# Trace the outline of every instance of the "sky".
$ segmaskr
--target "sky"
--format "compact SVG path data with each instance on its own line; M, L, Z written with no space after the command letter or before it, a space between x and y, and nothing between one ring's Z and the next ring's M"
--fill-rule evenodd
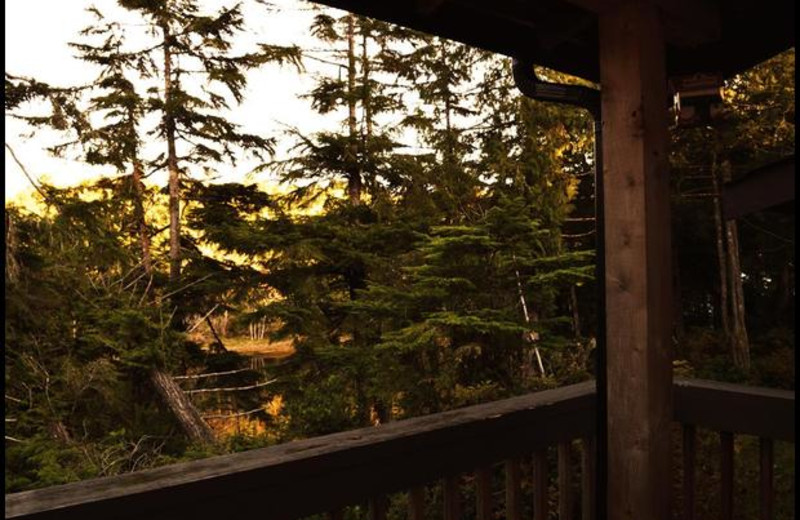
M6 72L19 76L33 77L54 85L82 84L91 81L95 74L94 69L74 57L68 42L77 40L79 31L94 20L86 8L93 5L109 17L134 24L141 22L117 6L117 0L5 0L5 48ZM306 59L306 72L299 75L293 67L268 66L250 73L244 103L231 111L230 118L241 125L244 131L272 136L290 124L309 132L331 127L332 121L316 114L310 108L310 101L297 97L310 91L314 83L314 75L324 71L325 66ZM62 142L57 134L39 130L31 136L31 130L21 121L5 117L6 143L12 147L19 160L32 176L58 186L68 186L109 172L107 168L90 167L70 157L54 158L44 148ZM271 0L282 9L267 14L264 7L251 2L245 15L250 31L239 40L243 46L260 42L285 45L296 44L303 47L320 45L309 34L308 28L313 15L310 4L297 0ZM12 200L21 193L32 191L31 184L5 148L5 201ZM236 167L225 171L222 181L269 180L263 177L253 179L245 176L256 163L243 161ZM208 0L204 3L211 8L231 3ZM162 184L164 180L154 176L152 182Z

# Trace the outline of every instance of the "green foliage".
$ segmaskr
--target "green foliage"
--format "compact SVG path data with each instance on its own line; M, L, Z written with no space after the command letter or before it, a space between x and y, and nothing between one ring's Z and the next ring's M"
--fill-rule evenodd
M173 367L188 360L182 336L167 328L168 310L144 297L147 280L143 279L136 249L120 229L125 209L109 191L98 190L103 196L87 202L80 197L81 190L59 190L45 188L56 205L53 216L39 217L6 208L15 236L13 251L7 252L14 257L17 270L6 274L5 311L5 379L7 396L5 414L15 420L7 424L7 435L15 439L6 444L7 491L127 471L157 463L164 445L179 452L184 441L174 437L173 424L158 410L153 393L146 385L148 371L155 367Z
M63 191L44 186L48 210L42 217L7 208L5 362L7 436L6 491L14 491L247 449L455 408L587 379L589 352L583 336L594 330L593 228L593 202L591 120L579 111L524 99L513 87L507 62L455 43L353 15L318 14L311 30L331 50L324 57L339 65L336 75L320 78L308 97L319 114L343 114L343 126L308 136L295 128L286 137L296 144L287 161L262 166L277 169L290 196L269 195L255 185L207 183L188 179L199 171L212 171L248 152L265 159L277 141L246 133L226 118L226 109L243 100L249 72L267 63L301 65L299 48L260 44L254 52L236 53L235 38L246 26L240 3L206 15L195 1L122 0L119 4L142 17L155 45L126 51L132 29L106 19L95 8L96 22L73 47L82 59L97 66L100 74L89 87L59 88L6 74L6 109L15 111L34 99L48 100L51 113L26 120L72 133L57 153L78 146L82 160L129 175ZM692 176L715 160L728 163L735 175L794 151L793 51L729 82L729 106L716 129L700 128L674 135L677 252L687 333L676 346L675 374L793 388L794 313L792 215L774 213L748 219L741 227L742 260L754 362L750 373L734 367L725 339L714 328L716 292L710 212L695 199L681 198ZM184 317L230 312L235 331L266 319L271 340L292 340L297 352L268 371L278 379L268 390L283 399L283 409L268 418L266 435L233 436L213 447L187 444L147 383L150 370L221 372L241 368L245 359L237 353L204 351L170 326L177 301ZM183 286L170 285L163 267L167 255L157 226L144 217L164 199L141 184L143 172L165 168L167 152L145 157L143 143L153 138L166 142L173 131L187 147L180 157L182 214ZM263 393L230 399L244 409L263 407ZM141 235L152 237L153 270L143 267ZM173 54L170 95L163 89L165 49ZM258 373L248 371L225 380L244 385L257 382ZM402 143L409 135L418 139L414 151ZM190 82L199 70L204 84ZM320 202L322 212L304 211Z

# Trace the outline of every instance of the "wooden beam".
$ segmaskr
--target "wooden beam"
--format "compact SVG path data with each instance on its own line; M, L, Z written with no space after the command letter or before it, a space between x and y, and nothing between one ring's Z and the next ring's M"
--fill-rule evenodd
M649 1L626 2L599 16L599 31L603 127L606 265L608 464L608 518L613 520L636 519L667 520L670 516L670 424L672 419L671 292L669 193L667 154L667 113L663 104L667 96L663 31L657 6Z
M794 200L795 156L791 156L752 171L740 179L726 184L723 189L723 213L725 219L734 219Z

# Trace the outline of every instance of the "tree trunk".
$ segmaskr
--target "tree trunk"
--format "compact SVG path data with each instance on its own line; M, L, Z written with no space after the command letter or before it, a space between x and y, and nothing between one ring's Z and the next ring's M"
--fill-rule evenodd
M193 441L205 444L210 444L214 442L213 432L200 415L188 397L168 374L158 369L153 369L150 374L151 382L164 403L170 410L181 426L187 436Z
M365 28L362 38L362 55L361 59L363 96L362 97L364 128L362 139L362 146L363 164L370 165L370 152L369 154L371 140L373 133L373 123L372 118L373 116L371 102L371 92L369 82L370 70L370 64L368 50L368 36Z
M16 279L19 272L19 266L16 260L16 245L17 243L15 229L13 220L10 214L6 212L5 217L5 278L6 282L14 282Z
M139 235L139 240L142 253L142 261L145 271L148 275L152 274L152 264L150 248L150 237L147 229L144 208L144 187L142 181L143 174L141 162L137 159L134 159L132 176L134 207L135 217Z
M167 142L167 168L169 176L168 184L169 196L169 221L170 225L169 244L169 281L175 283L180 280L181 261L180 238L180 184L176 148L176 130L172 104L172 63L171 34L168 25L164 24L162 28L164 45L164 117L165 135Z
M212 321L209 316L206 316L205 319L210 330L212 334L216 341L216 350L223 352L228 352L216 330L214 326Z
M346 19L347 27L347 37L348 49L347 53L348 63L347 69L348 73L348 125L349 135L348 180L348 194L351 205L355 206L360 204L362 187L361 174L358 164L358 134L356 110L356 72L355 25L355 19L353 15L348 15Z
M725 242L725 235L723 229L721 202L720 173L717 167L716 153L714 153L712 161L711 172L714 196L712 198L713 204L717 257L719 269L719 287L720 293L719 312L720 322L724 335L726 341L729 341L731 336L731 330L729 322L728 283L728 273Z
M738 239L738 230L735 220L729 220L725 223L727 239L727 261L731 292L731 345L734 362L737 367L747 370L750 368L749 342L745 318L745 312L740 261ZM725 182L730 181L730 163L725 163L722 168Z

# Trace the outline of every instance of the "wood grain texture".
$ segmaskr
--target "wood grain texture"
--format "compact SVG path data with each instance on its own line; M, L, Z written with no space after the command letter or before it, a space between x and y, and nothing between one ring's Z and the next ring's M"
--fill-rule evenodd
M478 520L491 520L492 516L492 496L491 475L492 471L490 465L477 469L475 474L476 488L476 515Z
M522 520L522 501L520 460L517 458L513 458L505 460L505 498L506 520Z
M533 453L533 502L534 520L547 520L549 516L549 477L547 459L547 449L539 449Z
M670 512L670 424L672 420L672 327L670 218L667 143L667 98L663 31L658 9L649 1L627 2L599 16L600 71L602 96L605 218L607 345L608 489L608 519L613 520L668 520Z
M444 516L444 520L461 520L461 515L460 478L457 476L451 476L444 479L443 484Z

